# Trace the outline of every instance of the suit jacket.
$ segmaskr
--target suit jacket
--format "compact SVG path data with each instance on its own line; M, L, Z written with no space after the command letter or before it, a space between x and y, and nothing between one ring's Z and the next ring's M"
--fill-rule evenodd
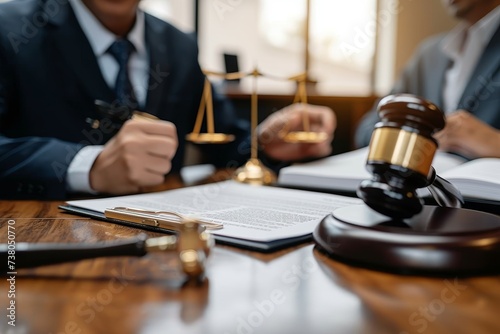
M483 121L500 130L500 26L494 34L481 57L460 99L458 108L467 110ZM404 70L390 94L403 93L408 93L420 96L434 103L439 107L443 107L442 92L446 70L450 65L450 60L441 50L440 43L446 35L442 34L427 40L423 43ZM357 129L355 140L357 147L368 146L374 125L379 120L375 107L363 117Z
M106 84L92 50L67 0L19 0L0 4L0 198L32 198L57 199L67 197L65 179L68 166L77 152L85 145L104 144L113 134L107 128L91 129L87 118L98 118L94 105L95 98L110 102L115 100L113 90ZM176 124L179 140L179 147L172 164L173 172L180 169L184 156L184 139L186 134L192 131L203 88L204 78L197 60L198 52L195 40L161 20L146 14L145 20L146 42L150 58L150 76L145 111ZM205 150L210 161L218 166L238 165L247 160L249 127L246 121L238 120L227 102L221 98L216 98L214 103L216 131L236 134L236 142L224 145L206 145Z

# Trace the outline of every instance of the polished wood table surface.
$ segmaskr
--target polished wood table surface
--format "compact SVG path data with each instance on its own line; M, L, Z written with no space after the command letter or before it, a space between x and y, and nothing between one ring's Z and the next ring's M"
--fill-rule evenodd
M181 285L182 274L178 271L176 258L171 254L152 254L142 258L103 258L17 271L14 281L4 277L0 283L0 333L42 333L46 334L101 333L212 333L216 334L289 333L500 333L500 276L472 277L435 277L403 276L360 268L330 259L315 248L313 243L307 243L274 253L266 254L217 245L208 259L207 278L201 285ZM8 226L15 226L15 242L92 242L125 239L144 231L63 213L57 207L63 202L1 201L0 206L0 242L6 243L8 239ZM15 328L9 325L9 303L15 299ZM183 186L181 181L173 179L169 182L171 188ZM6 273L7 259L1 259L2 273ZM15 291L15 296L8 297L9 291ZM159 235L147 232L151 236Z

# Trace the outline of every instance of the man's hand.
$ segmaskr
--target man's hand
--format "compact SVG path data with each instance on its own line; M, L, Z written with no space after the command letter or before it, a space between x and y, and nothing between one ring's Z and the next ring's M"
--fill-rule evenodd
M284 161L292 161L307 158L313 158L327 156L332 152L331 143L336 125L336 117L334 112L328 107L305 104L294 104L279 111L271 115L259 125L259 144L263 149L265 154L272 159ZM303 126L303 114L306 113L310 124L310 131L319 132L324 132L328 134L327 139L320 143L309 144L303 143L288 143L283 140L283 135L288 131L304 131Z
M126 194L139 192L142 187L155 186L161 184L164 180L164 175L171 170L171 160L175 155L178 145L177 132L174 124L166 121L154 121L130 120L125 123L116 136L111 139L104 147L103 151L99 154L90 171L90 185L95 191L113 194Z
M469 158L492 157L500 157L500 131L483 122L465 110L459 110L446 117L446 127L434 136L438 141L440 150L454 152L465 156Z

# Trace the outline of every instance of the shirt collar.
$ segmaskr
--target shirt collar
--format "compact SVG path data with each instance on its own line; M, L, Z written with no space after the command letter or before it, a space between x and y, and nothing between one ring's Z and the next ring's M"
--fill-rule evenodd
M108 50L111 45L118 37L104 27L86 6L79 0L69 0L74 11L76 17L90 44L96 57L102 56ZM145 17L144 12L138 9L137 11L136 20L132 29L129 33L127 37L134 46L138 54L145 55L146 53L145 36Z
M469 27L466 23L463 22L457 25L445 38L442 42L441 45L443 52L451 57L458 57L460 53L465 34L468 34L468 38L478 40L484 48L490 40L500 24L500 6L497 7L473 25Z
M447 55L452 58L456 58L459 56L463 41L467 32L467 28L468 28L467 24L462 22L456 26L453 30L448 33L444 39L441 44L442 51Z

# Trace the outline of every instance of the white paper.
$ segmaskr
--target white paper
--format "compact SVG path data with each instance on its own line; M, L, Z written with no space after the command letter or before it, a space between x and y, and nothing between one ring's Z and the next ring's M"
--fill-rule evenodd
M211 233L218 235L256 241L265 242L311 234L321 219L337 208L352 205L358 205L363 202L359 199L342 196L281 188L242 184L232 181L222 182L155 193L87 200L72 201L66 202L71 205L104 213L105 208L122 207L130 207L157 211L162 210L178 212L184 215L192 215L203 219L225 224L224 228Z

